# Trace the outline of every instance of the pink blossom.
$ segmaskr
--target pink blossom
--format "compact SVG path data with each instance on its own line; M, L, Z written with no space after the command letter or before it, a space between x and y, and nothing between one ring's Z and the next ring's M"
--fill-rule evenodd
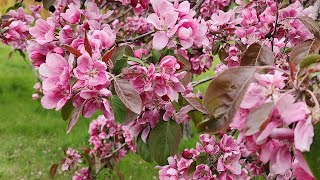
M308 110L307 107L307 105L303 102L295 102L295 97L289 94L279 99L276 104L276 113L278 113L280 115L281 119L284 123L288 125L294 122L307 119L306 118L306 114Z
M294 139L295 147L302 152L311 150L310 149L310 147L313 141L314 131L314 129L312 123L312 118L310 117L306 120L302 120L298 122L294 130Z
M92 59L88 54L84 54L77 59L77 62L78 66L73 70L74 74L79 80L84 82L85 85L93 87L98 85L109 84L110 82L106 71L106 67L105 63L102 62L97 60Z
M151 2L152 6L156 13L150 14L147 19L158 31L154 34L153 41L153 48L157 50L160 50L164 48L168 43L170 38L176 33L178 26L179 25L176 25L178 18L179 13L175 11L172 4L165 0L151 0Z
M79 172L78 170L72 178L72 180L88 180L92 179L90 173L89 169L87 168L82 168L82 170L81 168Z
M70 4L69 3L68 8L65 13L61 13L61 17L65 19L68 22L72 24L75 24L80 21L81 12L79 8L74 4Z
M55 28L56 28L52 20L53 19L48 18L47 21L42 20L44 19L39 19L35 22L35 26L30 28L29 31L31 35L35 38L38 43L42 45L46 43L51 42L55 39L54 32L55 34Z

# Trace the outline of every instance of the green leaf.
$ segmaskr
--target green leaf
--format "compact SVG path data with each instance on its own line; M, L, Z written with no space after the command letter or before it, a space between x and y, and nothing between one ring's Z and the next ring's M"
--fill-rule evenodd
M207 119L197 125L198 131L202 132L206 132L217 133L227 129L240 105L241 102L249 84L254 81L253 75L260 70L256 67L241 66L239 67L231 68L223 72L213 79L207 89L203 101L203 103L209 115L209 119Z
M160 58L160 54L159 51L158 51L154 49L152 49L152 62L155 63L159 62L161 57Z
M114 66L113 67L113 72L117 73L115 74L120 74L122 69L123 68L127 66L127 61L129 56L134 56L134 55L133 51L131 47L127 45L123 46L121 46L116 48L111 57L111 61Z
M182 135L182 131L180 126L174 121L172 120L168 120L170 121L160 121L155 128L151 130L149 137L149 142L150 152L154 160L160 165L166 165L167 163L167 158L176 154Z
M241 66L253 66L270 65L274 65L274 62L275 58L273 53L271 49L268 47L264 45L263 46L259 45L261 44L255 43L251 45L250 45L246 51L244 53L241 58Z
M110 99L110 104L112 108L114 114L115 120L119 123L124 123L126 119L126 107L122 102L118 96L114 95L112 95Z
M270 120L272 112L273 112L274 103L272 102L270 102L262 105L252 110L248 116L247 121L245 127L245 135L249 136L254 134L258 132L263 129L264 129L263 125Z
M146 65L145 62L138 58L133 57L129 56L128 59L130 61L131 61L135 62L140 63L140 64L145 66Z
M202 113L199 111L192 111L187 114L191 117L191 118L195 126L198 126L196 125L203 121L203 113Z
M128 57L126 56L122 56L121 58L116 61L114 66L113 71L115 74L120 74L122 69L126 67L127 67L127 63Z
M61 110L61 115L63 119L63 120L67 120L70 119L72 113L75 107L73 106L72 101L71 99L70 99Z
M306 68L311 65L320 61L320 55L318 54L314 54L307 56L301 60L300 64L299 65L300 69L305 68Z
M152 162L152 158L150 153L149 142L145 142L141 139L141 135L139 135L137 139L137 151L141 158L147 162Z
M320 40L318 39L314 39L312 40L308 40L302 43L295 46L292 50L290 57L290 62L294 64L294 65L298 65L301 61L304 58L310 54L319 54L320 48Z
M305 159L307 162L313 174L316 179L320 179L320 123L317 123L314 127L314 133L313 142L312 144L309 152L305 152L304 155Z

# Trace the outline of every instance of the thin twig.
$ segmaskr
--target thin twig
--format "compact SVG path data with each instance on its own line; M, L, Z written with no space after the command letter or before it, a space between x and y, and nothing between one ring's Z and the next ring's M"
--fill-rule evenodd
M206 0L199 0L196 5L192 8L192 10L197 11L205 1Z
M274 44L274 41L277 29L278 24L279 12L279 8L278 10L279 6L278 8L279 5L278 0L276 0L276 17L274 30L272 35L271 48L273 53L274 51L274 46L273 48Z
M130 8L126 10L126 11L119 15L108 21L107 24L111 23L115 20L121 18L131 11L133 9L131 6Z
M124 40L117 40L116 43L119 43L132 42L145 37L150 35L154 33L155 33L154 29L153 31L151 31L141 35L134 38L132 38Z
M214 77L208 77L199 81L196 81L191 83L193 87L195 87L202 84L212 80Z

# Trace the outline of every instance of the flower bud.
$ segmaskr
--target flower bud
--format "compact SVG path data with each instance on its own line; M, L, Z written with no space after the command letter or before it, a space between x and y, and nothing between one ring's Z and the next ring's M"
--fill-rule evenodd
M182 157L186 159L192 159L193 155L193 154L186 150L184 150L182 154Z
M131 0L131 3L132 7L136 8L135 7L137 6L138 2L138 0Z

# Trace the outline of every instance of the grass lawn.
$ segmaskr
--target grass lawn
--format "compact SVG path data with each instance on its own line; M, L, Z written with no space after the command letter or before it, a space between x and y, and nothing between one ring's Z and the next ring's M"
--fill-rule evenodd
M33 101L31 97L33 90L33 85L36 81L34 75L27 65L18 54L14 54L11 60L8 60L8 55L11 50L7 47L0 47L0 148L0 179L48 179L48 173L50 166L54 163L59 161L63 156L62 150L70 146L77 148L81 148L87 144L88 136L87 132L90 120L86 119L81 119L70 134L66 134L66 128L67 122L62 120L60 116L60 112L50 111L43 109L38 101ZM144 162L137 154L130 154L120 162L118 166L125 176L125 179L143 179L148 180L157 177L157 170L154 168L155 164L151 164ZM195 135L190 139L184 139L180 145L179 149L194 147L198 137ZM56 179L70 179L70 175L60 174Z

